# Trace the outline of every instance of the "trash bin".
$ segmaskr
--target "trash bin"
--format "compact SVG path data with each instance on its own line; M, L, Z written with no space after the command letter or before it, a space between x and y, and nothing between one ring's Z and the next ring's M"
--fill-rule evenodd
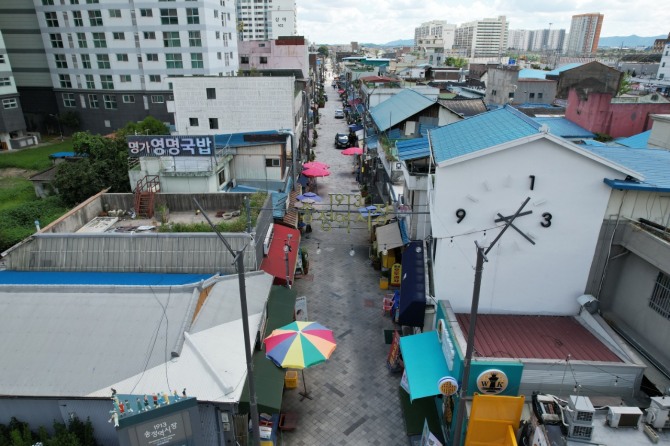
M389 278L385 277L381 277L380 280L380 289L381 289L385 290L389 288Z
M297 388L298 384L298 375L297 371L286 371L285 376L285 388L290 389L292 389Z

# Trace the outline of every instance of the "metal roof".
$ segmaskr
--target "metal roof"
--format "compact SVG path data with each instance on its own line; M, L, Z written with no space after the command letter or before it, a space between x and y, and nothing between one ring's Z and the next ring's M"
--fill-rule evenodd
M431 106L437 102L411 89L404 89L395 95L374 107L370 108L370 114L376 125L380 131L384 131Z
M429 157L430 153L429 142L427 137L423 137L421 138L417 138L406 140L397 141L396 146L399 159L403 161Z
M546 71L534 69L523 69L519 71L518 78L521 79L540 79L544 80L545 79L548 72Z
M287 135L283 134L276 130L269 130L267 131L260 131L236 133L224 134L218 134L214 136L216 147L238 147L262 145L274 144L284 142Z
M540 124L547 125L552 134L566 138L593 138L595 134L574 123L563 117L535 117L534 120Z
M479 314L477 318L477 327L474 346L477 356L487 358L549 359L564 360L569 356L572 360L614 362L623 362L619 357L589 331L572 317L566 316L505 315L487 314ZM457 320L463 333L468 333L470 314L456 314Z
M577 62L573 63L569 63L559 67L553 70L546 72L547 75L559 75L561 72L569 70L576 68L585 64L585 62Z
M466 117L474 116L488 111L485 103L482 98L471 98L467 99L454 99L444 100L440 99L438 102L443 106L461 116Z
M616 139L615 142L620 145L631 148L648 148L648 141L651 134L651 130L649 130L629 137L621 138Z
M670 151L661 149L652 149L606 146L602 147L590 146L584 146L585 149L601 157L639 173L644 179L640 181L630 180L629 181L612 179L605 179L605 183L614 189L631 190L641 190L659 192L670 192Z
M97 272L48 272L14 271L0 271L0 285L108 285L131 286L143 285L148 286L165 286L195 284L212 277L212 274L165 274L143 273L119 273Z
M438 163L472 153L487 148L528 136L538 134L540 125L509 105L499 109L484 113L441 127L430 132L429 136L436 162Z

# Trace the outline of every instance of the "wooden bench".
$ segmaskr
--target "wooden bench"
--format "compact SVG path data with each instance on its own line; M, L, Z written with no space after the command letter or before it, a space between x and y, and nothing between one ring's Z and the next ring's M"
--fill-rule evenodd
M279 429L282 431L294 431L297 426L298 418L297 413L287 412L285 413L281 413L279 421Z

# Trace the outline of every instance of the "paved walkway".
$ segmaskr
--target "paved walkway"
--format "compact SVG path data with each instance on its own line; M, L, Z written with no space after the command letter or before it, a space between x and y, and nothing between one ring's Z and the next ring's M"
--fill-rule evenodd
M297 413L300 418L296 431L282 433L283 445L293 446L366 445L408 445L398 397L399 376L390 374L385 365L389 347L384 341L383 329L393 327L390 319L382 314L382 298L385 292L379 288L380 273L372 268L369 261L369 235L365 223L356 223L348 234L346 228L335 227L325 232L317 222L309 239L303 238L302 246L309 251L310 266L309 275L295 282L294 287L299 296L306 296L309 320L317 321L333 330L338 345L330 361L304 370L305 379L313 400L299 401L303 383L299 373L299 388L284 392L283 410ZM318 194L327 201L330 193L352 193L359 190L352 171L352 159L334 148L334 136L336 132L347 132L346 121L334 118L334 110L343 106L330 84L331 78L325 83L329 100L321 113L315 159L330 164L332 175L318 179ZM348 254L352 244L356 253L353 257ZM318 244L322 254L316 254Z

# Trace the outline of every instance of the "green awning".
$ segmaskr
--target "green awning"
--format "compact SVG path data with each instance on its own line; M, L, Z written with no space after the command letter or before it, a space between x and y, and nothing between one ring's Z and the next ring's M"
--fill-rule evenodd
M408 393L399 386L399 395L407 436L422 435L424 420L428 420L429 429L440 441L444 442L442 434L442 430L436 405L436 401L434 397L428 397L417 399L411 402Z
M253 351L253 359L255 388L259 413L266 413L271 414L280 412L281 408L284 383L285 370L275 366L273 362L266 358L264 345L260 351ZM267 313L266 336L270 334L272 330L288 324L294 320L294 312L296 296L296 292L283 286L272 286L267 303ZM239 413L250 413L248 381L246 381L239 404Z

